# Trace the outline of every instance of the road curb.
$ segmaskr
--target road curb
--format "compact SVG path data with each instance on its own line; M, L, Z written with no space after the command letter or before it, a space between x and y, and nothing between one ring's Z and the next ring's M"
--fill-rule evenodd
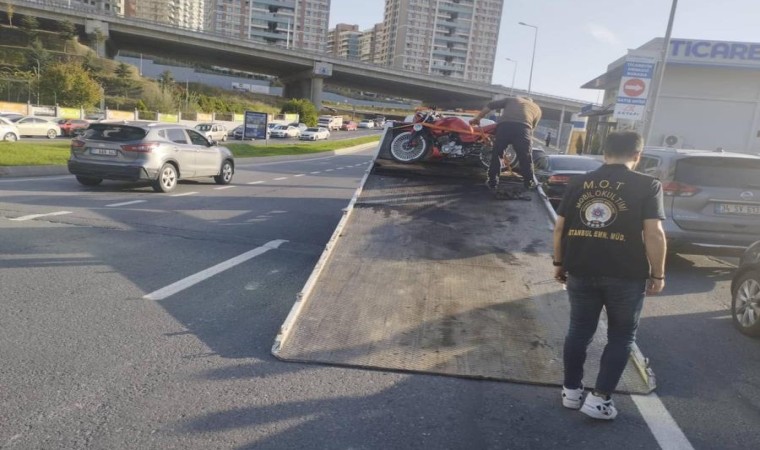
M38 177L64 175L70 174L66 165L39 165L37 166L0 166L0 178L33 177ZM311 156L325 156L349 154L369 149L377 145L377 141L341 149L309 154L276 156L266 157L257 157L235 158L241 163L248 164L256 162L264 162L283 161L300 159Z

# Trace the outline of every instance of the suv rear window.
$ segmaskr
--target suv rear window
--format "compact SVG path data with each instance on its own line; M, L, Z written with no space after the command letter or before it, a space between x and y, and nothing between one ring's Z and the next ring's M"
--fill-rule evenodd
M760 160L728 157L722 158L713 157L709 158L686 158L679 161L677 165L674 177L676 181L695 186L737 188L745 189L752 188L760 188Z
M147 135L147 131L141 128L132 126L116 124L91 124L87 130L84 137L86 139L117 142L124 142L128 141L141 140Z

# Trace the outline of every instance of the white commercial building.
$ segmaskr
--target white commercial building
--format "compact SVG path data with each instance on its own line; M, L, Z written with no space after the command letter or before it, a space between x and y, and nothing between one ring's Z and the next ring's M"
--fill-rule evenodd
M381 46L381 63L395 68L485 83L491 82L504 0L386 0L383 27L384 31Z
M657 100L647 145L714 150L718 148L747 153L760 153L760 62L760 43L732 42L673 38L668 49L664 75ZM640 61L650 59L657 63L664 39L656 38L609 65L606 73L584 84L583 88L605 90L604 109L588 114L597 118L596 124L590 127L590 132L598 134L599 141L611 130L629 128L643 131L647 117L651 117L652 93L650 88L654 79ZM641 109L637 110L636 97L643 97ZM625 63L627 59L636 63L639 69ZM625 118L628 113L633 119Z

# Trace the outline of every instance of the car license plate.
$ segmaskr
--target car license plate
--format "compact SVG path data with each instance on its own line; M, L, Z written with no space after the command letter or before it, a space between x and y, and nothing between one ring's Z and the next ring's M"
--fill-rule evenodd
M715 214L749 215L760 215L760 205L737 204L729 203L719 203L715 205Z
M113 149L112 149L90 148L90 153L96 155L112 156L116 156L117 155L117 151Z

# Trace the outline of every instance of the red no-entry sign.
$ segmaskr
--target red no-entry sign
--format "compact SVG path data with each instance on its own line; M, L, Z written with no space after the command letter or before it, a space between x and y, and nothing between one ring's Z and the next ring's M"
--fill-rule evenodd
M637 97L643 94L646 88L646 83L642 80L637 78L633 78L626 81L623 86L623 91L626 96L633 97Z

